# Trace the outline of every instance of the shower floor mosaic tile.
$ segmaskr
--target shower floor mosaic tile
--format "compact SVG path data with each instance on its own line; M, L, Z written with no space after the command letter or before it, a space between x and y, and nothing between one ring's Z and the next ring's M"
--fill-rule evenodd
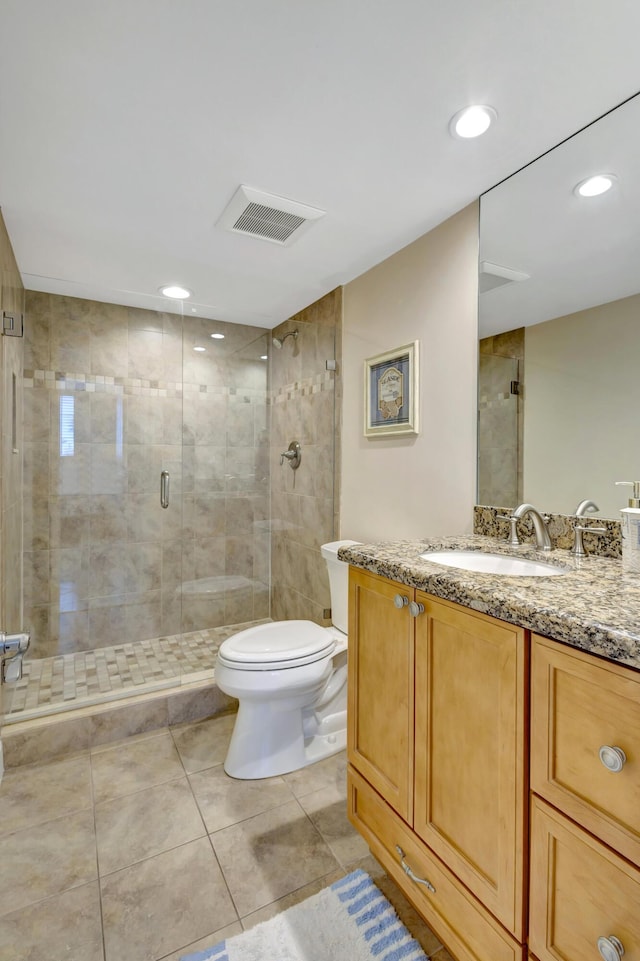
M170 687L212 675L218 650L222 642L232 634L267 621L257 620L240 624L151 639L49 658L25 660L22 679L16 684L10 709L4 723L14 723L40 716Z

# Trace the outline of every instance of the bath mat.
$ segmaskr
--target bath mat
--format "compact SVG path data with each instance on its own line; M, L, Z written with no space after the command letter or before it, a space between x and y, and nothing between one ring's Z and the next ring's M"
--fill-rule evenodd
M366 872L358 869L315 895L247 931L221 942L213 947L182 956L181 961L429 961L422 949L398 918L393 908Z

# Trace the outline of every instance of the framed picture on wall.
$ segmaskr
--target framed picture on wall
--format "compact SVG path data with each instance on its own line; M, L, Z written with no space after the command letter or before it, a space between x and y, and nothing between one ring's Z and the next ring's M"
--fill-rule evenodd
M396 434L418 434L419 430L418 394L419 378L419 341L409 344L366 359L364 363L364 435L368 437Z

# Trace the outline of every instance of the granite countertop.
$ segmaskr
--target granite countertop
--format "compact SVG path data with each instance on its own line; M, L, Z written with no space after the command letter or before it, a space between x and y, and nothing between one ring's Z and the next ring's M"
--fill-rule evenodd
M338 558L355 566L423 590L434 595L531 630L583 650L640 670L640 573L623 570L622 560L595 556L577 558L566 550L538 551L529 544L514 549L508 543L483 535L461 535L457 536L357 545L339 548ZM563 576L540 577L494 575L446 567L421 559L420 553L443 549L476 550L522 557L555 564L568 570Z

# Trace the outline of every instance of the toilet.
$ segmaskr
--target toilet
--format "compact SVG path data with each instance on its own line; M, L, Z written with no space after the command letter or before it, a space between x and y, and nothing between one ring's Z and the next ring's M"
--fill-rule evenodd
M321 551L329 572L332 618L332 627L322 627L308 620L280 621L261 625L235 634L223 642L218 653L215 671L216 683L223 692L239 700L239 708L224 767L227 774L237 779L260 779L288 773L335 754L346 747L348 564L337 559L338 548L359 543L351 540L340 540L322 546Z

